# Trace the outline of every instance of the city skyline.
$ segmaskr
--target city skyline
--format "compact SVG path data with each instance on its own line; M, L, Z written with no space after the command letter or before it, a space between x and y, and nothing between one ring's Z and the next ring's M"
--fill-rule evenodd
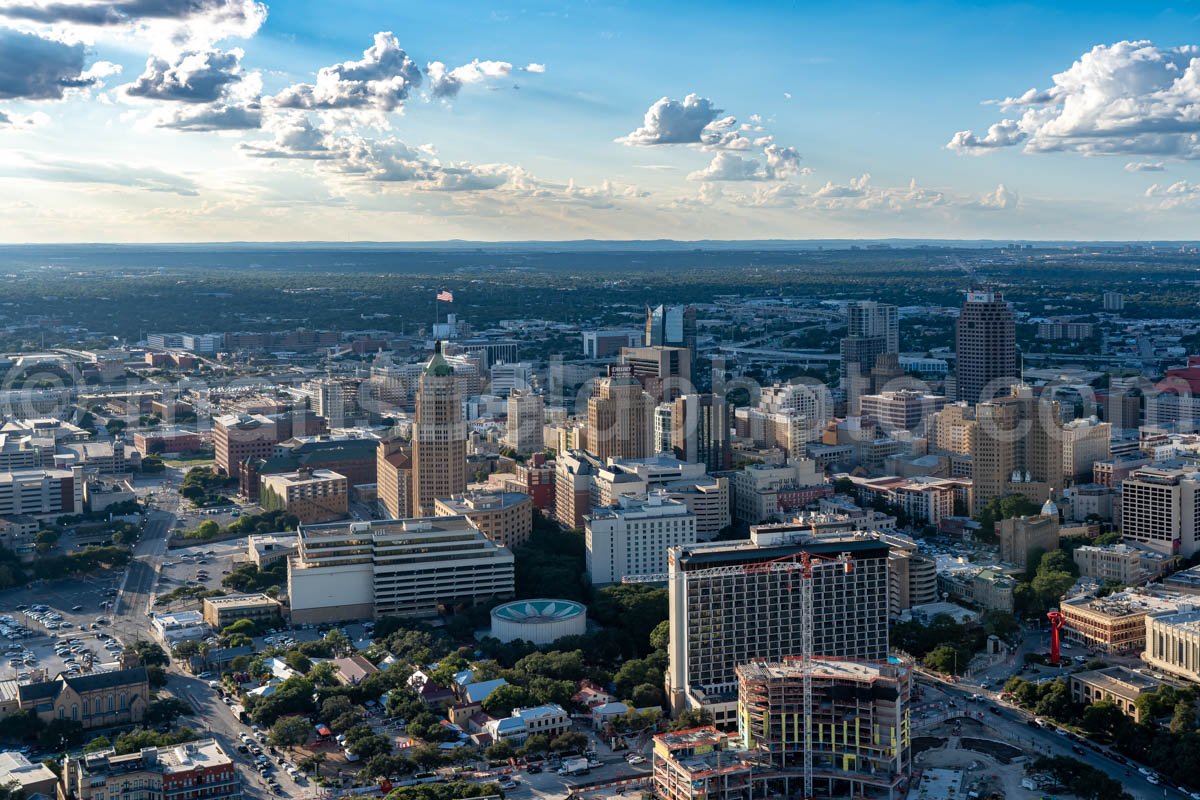
M510 10L477 3L401 11L366 1L333 12L317 4L214 0L173 3L28 0L0 4L0 180L6 188L0 242L195 241L848 238L1187 239L1200 195L1192 164L1199 155L1200 49L1185 37L1196 21L1186 8L1134 9L1115 3L948 4L780 8L768 3L575 6L545 3Z

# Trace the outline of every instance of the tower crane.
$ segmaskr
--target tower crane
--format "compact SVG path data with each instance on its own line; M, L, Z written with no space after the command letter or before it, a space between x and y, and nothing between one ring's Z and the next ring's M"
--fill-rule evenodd
M661 583L675 581L687 582L711 578L773 574L780 573L798 578L801 603L801 650L800 654L802 687L804 731L803 774L805 800L813 797L812 721L813 714L812 663L814 652L813 611L813 578L815 570L823 568L840 568L846 576L853 573L854 565L850 553L844 553L831 557L802 551L773 559L742 564L694 570L624 576L621 583ZM796 582L788 587L795 591Z

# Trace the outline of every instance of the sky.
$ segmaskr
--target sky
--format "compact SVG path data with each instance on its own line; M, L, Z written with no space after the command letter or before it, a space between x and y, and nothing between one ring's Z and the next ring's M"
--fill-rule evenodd
M1195 240L1200 232L1200 0L1172 2L704 2L560 2L399 4L380 0L0 0L0 242L352 241L845 238Z

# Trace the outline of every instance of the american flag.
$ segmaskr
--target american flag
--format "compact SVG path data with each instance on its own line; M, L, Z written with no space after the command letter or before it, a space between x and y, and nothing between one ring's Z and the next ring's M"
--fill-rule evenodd
M453 302L454 298L452 291L443 290L438 293L436 297L436 301L449 302Z

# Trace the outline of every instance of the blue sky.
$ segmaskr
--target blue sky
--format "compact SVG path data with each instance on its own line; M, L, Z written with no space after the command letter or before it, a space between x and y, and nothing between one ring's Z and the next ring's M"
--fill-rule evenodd
M416 7L369 1L260 3L249 0L0 0L0 241L409 240L445 239L937 237L990 238L1195 238L1200 185L1195 166L1200 154L1200 3L828 3L447 3Z

